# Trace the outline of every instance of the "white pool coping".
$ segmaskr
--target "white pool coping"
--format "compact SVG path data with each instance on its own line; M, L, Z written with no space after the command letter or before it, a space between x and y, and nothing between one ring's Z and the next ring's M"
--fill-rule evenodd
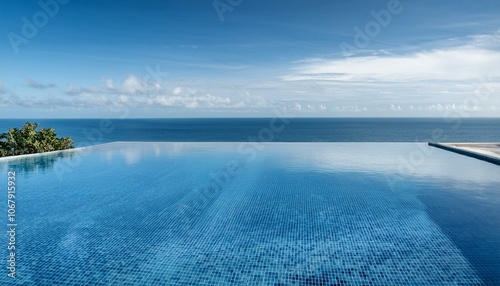
M46 155L48 155L60 153L66 153L84 150L90 146L86 147L81 147L69 149L53 151L40 153L36 153L19 155L12 156L0 157L0 162L5 161L34 157Z
M500 143L428 143L429 145L449 151L481 160L489 162L495 164L500 165Z

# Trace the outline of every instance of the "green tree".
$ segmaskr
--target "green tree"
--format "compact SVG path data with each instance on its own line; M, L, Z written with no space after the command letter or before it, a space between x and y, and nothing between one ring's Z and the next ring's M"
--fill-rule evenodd
M5 133L1 133L0 136L0 157L3 157L8 156L9 152L8 146L6 141L7 139L7 134Z
M10 128L7 133L0 133L0 157L47 152L74 148L74 143L72 139L68 137L64 138L58 138L53 128L47 128L37 131L39 124L37 123L31 124L30 122L26 122L20 129L14 128Z

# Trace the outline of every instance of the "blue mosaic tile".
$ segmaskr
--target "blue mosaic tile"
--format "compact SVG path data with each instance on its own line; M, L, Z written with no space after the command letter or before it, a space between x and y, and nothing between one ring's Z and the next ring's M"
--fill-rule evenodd
M392 189L386 176L395 172L398 157L414 149L410 144L358 144L354 147L342 144L270 144L251 161L237 151L237 144L215 143L154 143L115 144L96 147L60 179L56 170L73 159L60 158L44 169L30 169L19 172L18 221L18 279L0 276L1 285L478 285L493 284L500 278L492 271L488 281L481 268L483 254L478 251L476 260L470 258L464 240L476 241L470 225L451 211L462 193L475 192L490 199L490 204L500 203L494 189L499 185L500 179L483 174L495 174L499 167L482 162L466 161L483 173L460 178L448 173L446 167L469 158L438 152L417 172L399 174L405 178ZM218 176L232 159L239 163L240 171L232 176ZM14 161L0 166L2 173L26 163ZM446 228L447 224L463 231L462 241ZM500 262L500 254L496 253L489 261L490 268ZM440 202L442 194L447 194L447 208L429 201ZM477 222L482 222L481 212L473 212ZM5 201L0 201L2 216L6 214ZM367 160L371 155L381 159L372 164ZM489 225L493 237L500 229ZM355 147L359 152L351 155L346 151ZM4 235L0 243L6 245L8 237ZM497 219L500 214L489 214ZM3 258L8 252L3 248Z

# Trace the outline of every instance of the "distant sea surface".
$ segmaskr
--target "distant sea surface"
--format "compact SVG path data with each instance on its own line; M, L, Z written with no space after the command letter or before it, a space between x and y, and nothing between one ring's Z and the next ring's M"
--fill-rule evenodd
M461 119L425 118L297 118L281 119L261 118L234 118L230 119L29 119L29 121L41 123L39 128L54 128L59 136L73 138L77 146L85 146L116 141L137 141L212 142L265 141L288 142L426 142L430 141L451 142L500 142L500 118L465 118ZM0 132L5 132L11 127L21 127L28 119L0 119Z

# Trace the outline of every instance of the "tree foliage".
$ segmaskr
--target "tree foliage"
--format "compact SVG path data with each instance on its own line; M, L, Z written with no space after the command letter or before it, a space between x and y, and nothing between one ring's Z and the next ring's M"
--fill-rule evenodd
M16 128L10 128L7 133L0 133L0 157L47 152L74 148L74 143L72 139L68 137L62 138L58 138L53 128L45 128L37 131L39 124L35 123L26 122L20 129Z

